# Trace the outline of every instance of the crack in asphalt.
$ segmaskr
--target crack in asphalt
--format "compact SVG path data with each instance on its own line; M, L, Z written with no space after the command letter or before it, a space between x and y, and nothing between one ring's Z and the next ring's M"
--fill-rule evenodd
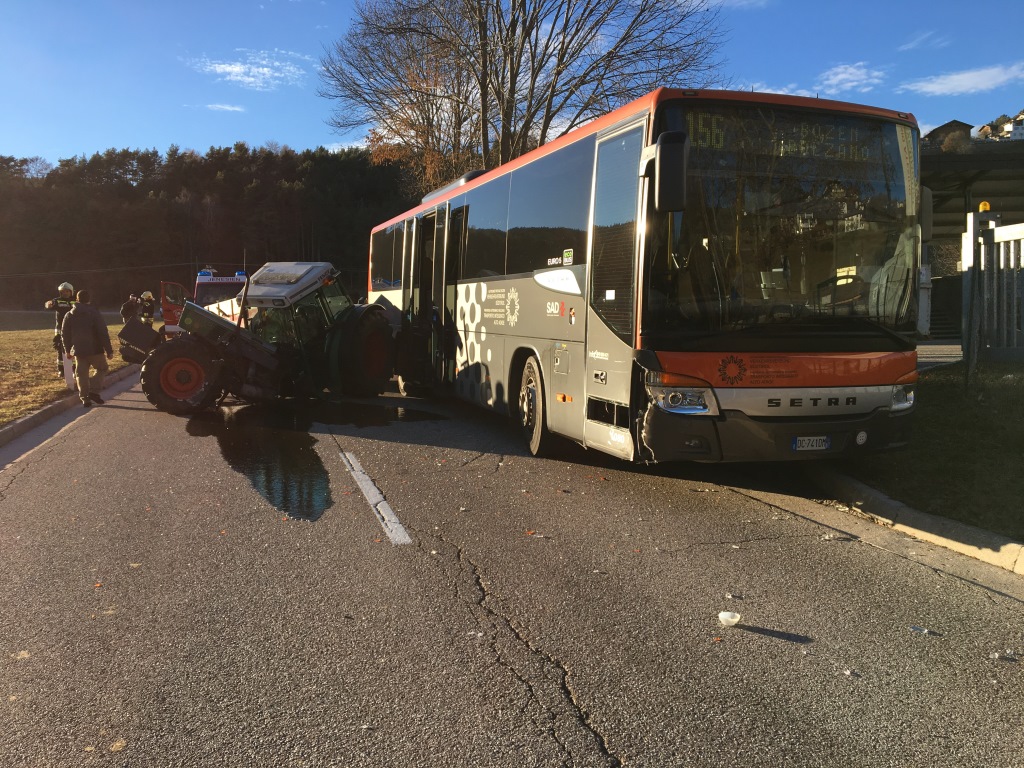
M54 447L48 445L44 448L40 446L32 449L5 465L0 466L0 500L4 499L7 491L27 470L30 464L38 463L53 451ZM59 438L55 436L51 441L57 443Z
M500 471L506 460L507 456L503 454L495 457L494 453L481 452L461 464L458 469L465 468L487 457L490 457L496 460L493 467L489 473L496 474Z
M465 468L475 463L481 459L489 454L483 452L479 452L474 455L468 458L459 464L459 469Z
M489 458L496 461L495 465L489 471L490 474L496 474L502 467L506 459L505 455L497 455L487 452L478 452L457 463L453 462L449 464L443 465L439 463L439 467L443 466L447 470L463 470L471 467L476 468L475 465L482 460Z
M459 545L449 541L435 531L434 538L453 550L455 564L464 578L456 580L455 593L458 598L480 612L475 621L489 632L488 647L499 665L506 669L524 688L531 699L547 715L548 723L537 723L554 741L565 754L564 767L591 764L585 759L579 759L575 753L588 744L606 766L621 768L623 761L612 752L606 737L593 723L590 715L580 702L571 685L571 673L562 661L534 645L521 629L497 609L480 568Z
M0 470L0 501L5 500L7 490L16 482L18 475L25 469L21 467L14 471L10 470L12 465L4 469Z

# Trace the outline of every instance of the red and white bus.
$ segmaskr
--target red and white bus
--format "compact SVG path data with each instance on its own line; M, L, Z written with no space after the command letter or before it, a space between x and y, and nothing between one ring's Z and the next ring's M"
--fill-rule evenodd
M916 297L922 240L931 235L931 194L919 184L918 128L913 115L859 105L772 94L662 88L492 171L474 173L424 198L421 205L374 228L371 238L368 300L390 305L398 342L397 372L404 390L442 389L518 419L532 454L548 451L554 434L634 462L800 460L904 445L914 410Z

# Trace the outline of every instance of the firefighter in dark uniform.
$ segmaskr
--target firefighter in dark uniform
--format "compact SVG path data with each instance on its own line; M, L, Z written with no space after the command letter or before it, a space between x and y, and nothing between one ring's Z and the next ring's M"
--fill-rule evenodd
M137 316L140 303L140 299L132 293L120 309L120 314L124 323L128 323L129 320Z
M148 290L142 293L140 297L138 313L141 321L148 326L152 327L154 320L156 309L156 304L153 293Z
M74 287L68 282L63 282L58 287L58 296L49 300L44 304L44 309L55 310L55 328L53 342L57 360L56 367L58 378L64 378L63 358L66 351L62 340L61 329L64 317L74 305Z

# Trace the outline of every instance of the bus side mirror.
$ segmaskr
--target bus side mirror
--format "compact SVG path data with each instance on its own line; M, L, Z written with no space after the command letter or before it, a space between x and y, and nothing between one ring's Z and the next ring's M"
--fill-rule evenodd
M928 187L922 185L920 197L920 221L922 242L926 243L932 241L933 215L933 197L932 190Z
M686 184L690 143L689 137L684 131L662 132L653 148L654 208L659 212L684 211L686 204ZM650 173L650 163L646 171Z

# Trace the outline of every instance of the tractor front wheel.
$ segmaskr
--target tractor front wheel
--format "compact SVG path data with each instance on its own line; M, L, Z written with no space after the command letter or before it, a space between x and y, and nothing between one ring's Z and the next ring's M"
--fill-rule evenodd
M160 410L177 415L192 414L210 407L224 392L217 384L216 368L210 350L201 342L187 338L171 339L157 346L143 362L141 372L141 386L148 400Z

